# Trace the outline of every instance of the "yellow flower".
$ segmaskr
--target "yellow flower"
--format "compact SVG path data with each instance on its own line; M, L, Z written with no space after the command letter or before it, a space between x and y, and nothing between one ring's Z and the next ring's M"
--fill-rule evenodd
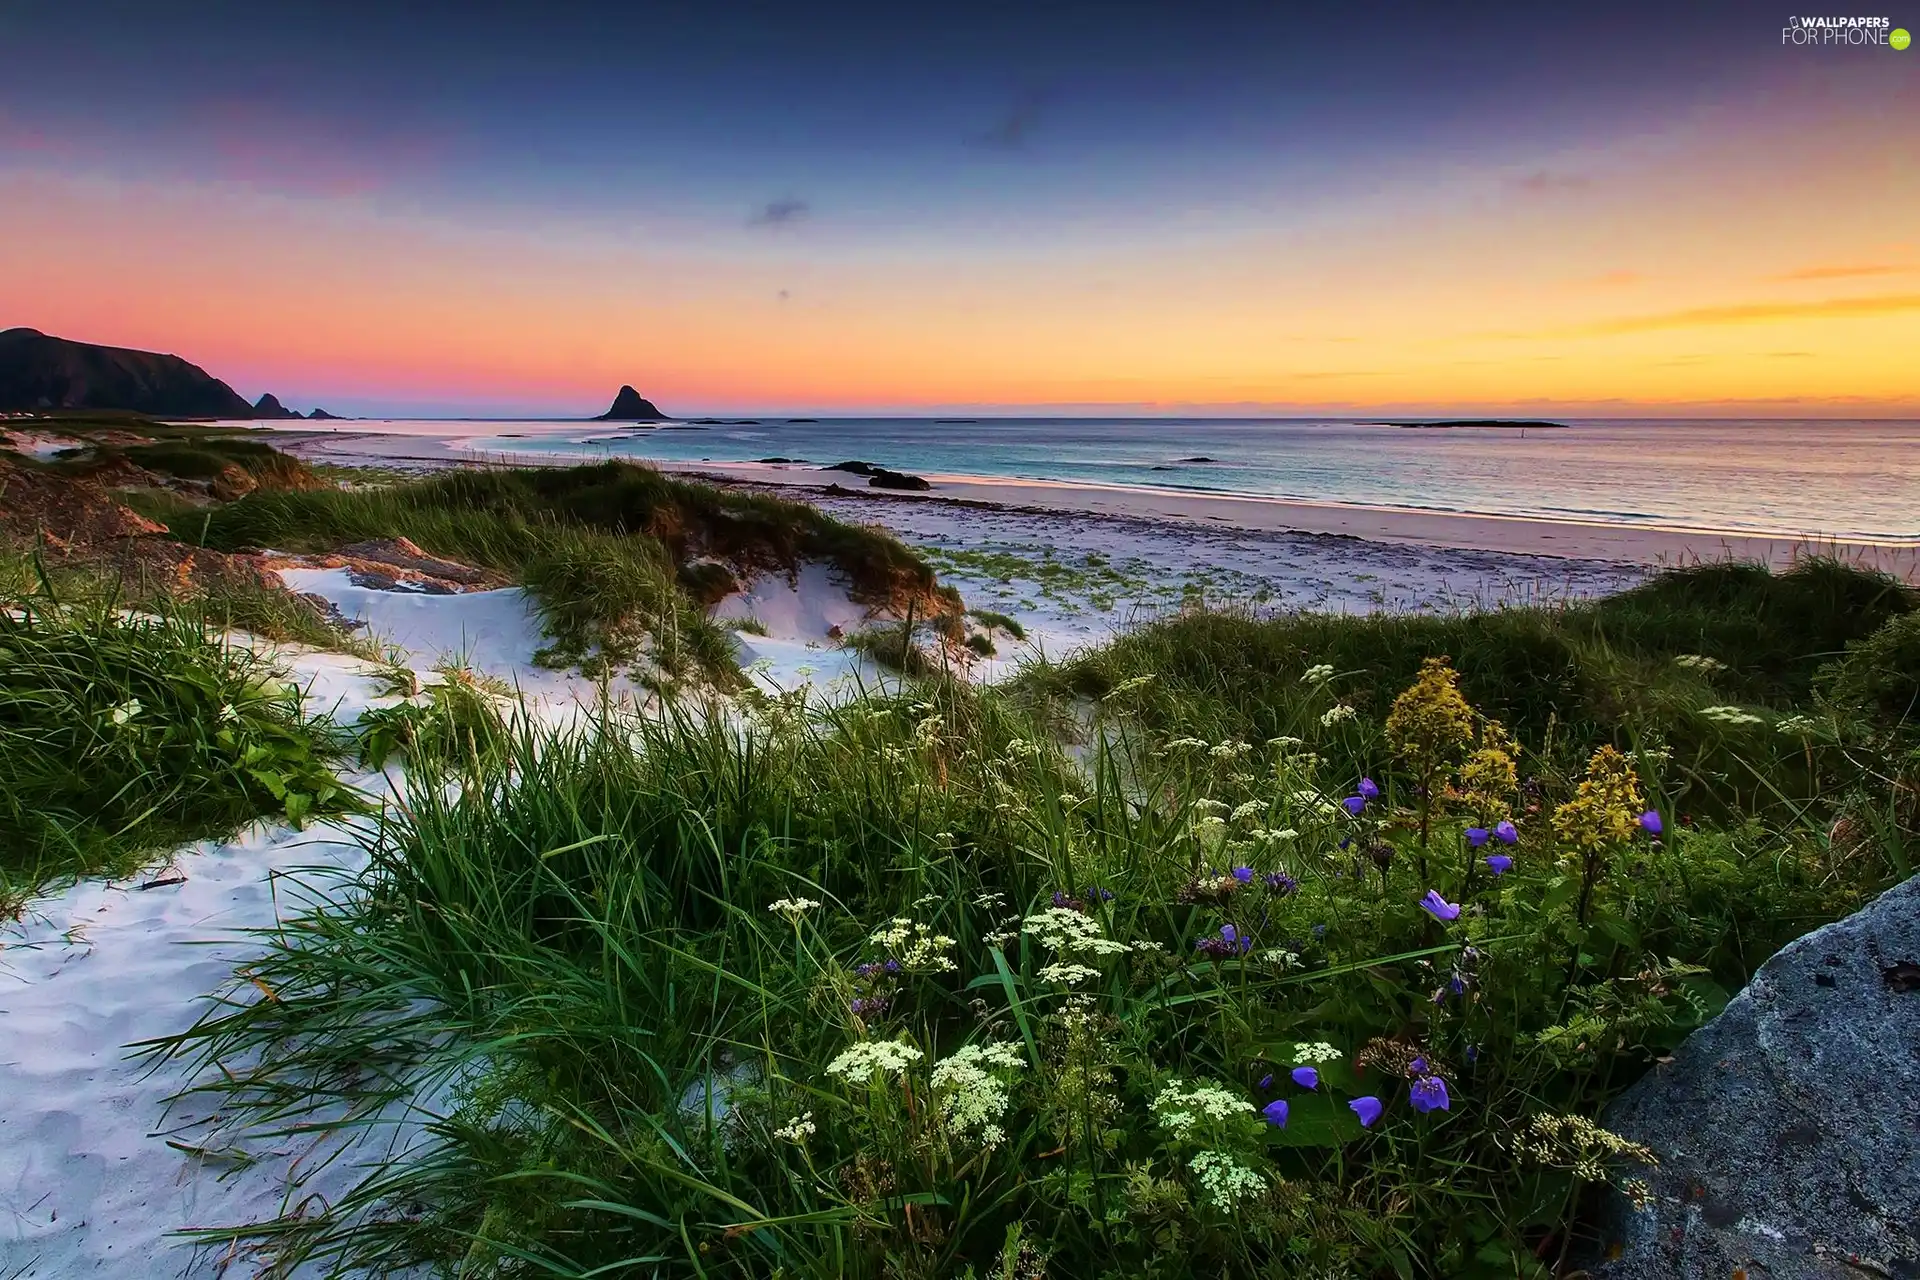
M1432 776L1462 755L1473 738L1473 712L1458 689L1459 677L1443 656L1426 659L1414 683L1397 697L1386 721L1386 735L1392 748L1421 776L1423 782L1431 782Z
M1462 797L1476 815L1493 821L1511 817L1511 799L1518 789L1518 776L1513 739L1498 721L1487 720L1482 731L1481 745L1460 768Z
M1591 850L1630 839L1635 832L1637 817L1646 808L1631 761L1612 746L1601 746L1591 757L1585 779L1579 784L1575 796L1555 810L1553 825L1560 837L1581 850Z

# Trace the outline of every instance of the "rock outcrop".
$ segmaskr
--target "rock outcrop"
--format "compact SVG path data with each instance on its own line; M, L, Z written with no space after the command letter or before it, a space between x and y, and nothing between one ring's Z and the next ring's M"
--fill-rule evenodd
M178 356L78 342L50 336L27 327L0 331L0 410L120 410L170 417L251 419L256 409L228 385Z
M1605 1126L1652 1148L1662 1163L1648 1175L1656 1200L1642 1213L1616 1203L1606 1228L1620 1255L1592 1266L1593 1275L1611 1280L1724 1280L1731 1276L1857 1280L1863 1276L1920 1277L1920 877L1912 878L1855 914L1787 945L1765 964L1718 1018L1689 1037L1668 1063L1633 1085L1607 1112Z
M298 412L285 408L272 393L265 393L253 405L253 416L258 419L297 419L302 416Z
M338 415L335 415L319 407L316 407L308 413L307 417L311 420L338 420Z
M595 421L612 421L651 422L667 420L667 416L663 414L649 401L641 397L632 386L623 384L608 411L597 417Z

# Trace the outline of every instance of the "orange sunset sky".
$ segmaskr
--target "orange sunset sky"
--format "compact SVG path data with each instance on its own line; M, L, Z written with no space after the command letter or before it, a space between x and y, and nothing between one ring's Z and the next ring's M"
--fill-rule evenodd
M98 83L155 49L151 32L13 66L0 93L0 325L182 354L242 391L347 413L510 415L596 412L623 382L674 411L1532 412L1603 415L1905 415L1920 412L1920 51L1781 49L1775 16L1736 6L1666 51L1577 29L1524 38L1491 27L1403 63L1363 32L1272 28L1264 61L1250 31L1168 69L1148 60L1182 33L1143 28L1086 49L1050 30L944 85L921 45L814 49L799 32L737 47L690 27L670 81L582 84L597 46L590 30L564 28L529 66L517 61L527 33L499 27L445 45L400 28L339 46L271 23L191 33L243 67L265 41L280 51L271 78L225 75L91 97L49 90ZM64 49L52 13L40 49Z

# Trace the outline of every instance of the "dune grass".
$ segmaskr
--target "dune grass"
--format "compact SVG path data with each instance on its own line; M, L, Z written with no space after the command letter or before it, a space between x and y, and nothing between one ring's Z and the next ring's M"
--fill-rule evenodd
M367 539L403 536L435 554L499 570L522 580L538 601L554 640L546 659L560 665L626 665L644 658L663 684L697 673L726 687L739 681L726 629L706 617L706 607L736 586L736 574L790 571L809 559L829 563L845 575L855 598L869 604L959 607L923 560L887 534L838 522L803 504L682 482L632 464L608 463L567 469L460 471L374 490L258 493L183 523L182 533L215 548L271 547L293 551L320 551Z
M354 1195L207 1238L254 1238L291 1260L507 1276L1028 1276L1351 1275L1548 1277L1602 1246L1589 1225L1603 1196L1635 1194L1635 1153L1579 1126L1721 1004L1775 948L1912 872L1917 739L1900 690L1911 688L1912 601L1880 580L1821 565L1777 579L1696 571L1591 610L1512 611L1459 620L1191 617L1159 625L1006 692L941 679L831 709L784 696L729 714L618 715L566 733L517 725L497 763L468 770L459 789L423 779L383 826L364 877L286 927L192 1032L149 1048L203 1065L201 1089L265 1133L352 1134L398 1098L449 1096L416 1157L376 1167ZM1096 697L1095 733L1070 756L1053 730ZM1722 736L1696 751L1678 735L1710 725Z
M78 876L127 874L157 852L197 838L226 834L258 816L302 822L310 814L338 811L352 802L327 765L333 752L330 731L304 716L297 692L284 685L264 661L220 638L202 615L183 608L131 615L106 599L66 600L46 592L0 595L0 821L0 914L10 913L31 895Z

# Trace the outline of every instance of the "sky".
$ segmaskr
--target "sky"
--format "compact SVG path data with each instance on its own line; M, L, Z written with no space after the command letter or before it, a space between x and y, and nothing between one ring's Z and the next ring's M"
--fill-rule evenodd
M1920 413L1920 47L1782 43L1791 14L1755 3L1391 4L1179 3L587 4L11 0L0 8L0 325L184 355L247 394L354 415L582 415L602 410L623 382L675 413L1516 413L1576 416L1900 416ZM1918 3L1885 16L1920 33Z

